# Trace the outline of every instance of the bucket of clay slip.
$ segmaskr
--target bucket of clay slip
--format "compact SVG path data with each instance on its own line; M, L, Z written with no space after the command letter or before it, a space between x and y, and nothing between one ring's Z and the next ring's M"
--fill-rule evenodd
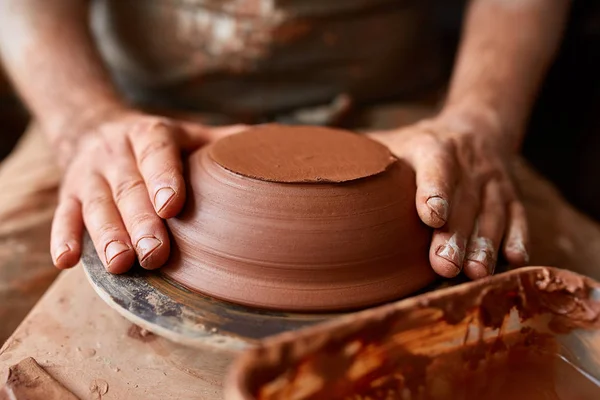
M266 339L257 347L243 354L234 364L227 378L225 391L227 400L388 399L404 399L461 400L528 399L592 400L600 398L600 284L588 278L563 270L544 267L529 267L458 286L429 293L388 305L341 317L320 325Z

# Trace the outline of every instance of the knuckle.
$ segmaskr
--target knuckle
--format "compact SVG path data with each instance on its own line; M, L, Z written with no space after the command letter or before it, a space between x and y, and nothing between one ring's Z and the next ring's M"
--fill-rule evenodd
M455 162L454 164L455 159L454 154L447 149L444 144L436 140L434 141L417 143L417 146L412 146L409 150L414 153L416 157L426 162L427 165L441 172L447 172L450 168L454 168Z
M60 197L56 212L57 214L64 215L73 211L77 207L79 206L80 202L76 197L70 194L66 194Z
M139 228L148 228L158 221L158 218L156 214L148 212L141 212L127 217L126 223L134 229L131 230L136 230ZM149 229L143 229L146 231Z
M170 120L166 118L158 117L152 117L149 121L148 131L149 130L156 131L164 133L168 133L170 129L174 128L174 123Z
M83 202L82 206L83 214L88 215L100 212L104 209L108 207L113 200L107 195L102 193L98 194L91 195Z
M97 136L96 145L100 150L104 150L108 154L113 154L122 152L127 146L127 140L124 134L115 134L116 131L104 130Z
M452 141L447 139L443 139L438 141L429 148L428 152L436 164L441 166L445 171L449 171L453 170L459 166L459 165L454 145Z
M113 156L123 152L126 147L126 143L124 139L124 135L116 135L114 131L107 129L103 129L89 134L87 139L82 144L81 152L85 155L83 156L86 163L89 160L98 162L105 159L104 156Z
M178 179L177 178L181 175L182 171L177 165L168 164L161 168L160 170L156 171L150 175L149 179L150 181L165 182L170 182L177 183Z
M80 143L82 151L87 152L93 152L94 155L98 150L104 150L106 141L104 139L105 135L99 131L95 131L88 134L86 136Z
M145 184L143 180L138 178L139 179L129 179L123 180L117 183L114 188L113 193L114 198L117 203L119 203L124 199L135 194L140 191L145 189Z
M100 242L106 243L107 244L112 241L121 236L123 232L119 227L119 226L114 223L110 222L105 222L97 228L96 235L100 238Z
M58 198L59 202L68 202L74 199L78 201L78 193L81 193L80 188L79 181L77 175L77 168L69 168L65 173L63 180L60 185L58 193ZM87 175L89 174L83 173L81 175ZM85 177L89 179L89 175Z
M166 150L170 150L172 145L171 141L165 140L154 140L143 146L137 153L137 160L139 165L143 165L147 160L156 155Z
M130 135L134 136L142 136L147 135L151 133L155 133L168 135L173 128L175 124L167 118L151 116L147 116L138 120L134 123L130 132Z

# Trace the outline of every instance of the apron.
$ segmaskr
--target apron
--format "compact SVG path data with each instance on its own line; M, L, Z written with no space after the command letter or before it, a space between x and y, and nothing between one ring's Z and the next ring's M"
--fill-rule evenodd
M419 92L440 84L442 77L433 20L423 0L98 0L94 0L91 13L93 31L102 55L121 90L134 102L151 106L224 113L244 120L263 119L302 108L334 103L342 95L356 105L390 99L407 99Z

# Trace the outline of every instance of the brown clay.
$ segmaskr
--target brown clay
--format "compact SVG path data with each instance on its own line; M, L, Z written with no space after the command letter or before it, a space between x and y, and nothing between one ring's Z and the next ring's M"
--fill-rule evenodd
M388 371L384 367L378 370L376 380L358 379L354 382L339 376L333 384L316 374L315 364L322 360L308 360L298 369L288 375L290 382L282 377L258 389L252 400L284 400L292 398L300 400L324 400L328 399L361 400L394 400L398 399L431 400L588 400L600 398L600 386L579 369L558 355L558 342L549 335L530 333L513 333L498 341L484 342L477 345L466 346L438 355L434 361L427 357L417 357L393 366L395 359L387 362ZM404 386L411 377L410 368L411 364L425 371L421 384L412 384L410 390ZM383 348L372 352L371 356L380 360L381 353L393 352L393 348ZM325 368L336 369L336 360L320 364ZM474 353L482 358L477 362L471 362ZM368 370L369 366L366 361L362 366L363 370ZM319 386L326 386L326 390L319 390ZM403 396L403 392L412 396Z
M600 385L597 381L600 349L600 302L596 294L600 288L600 283L572 272L546 267L528 267L450 288L430 292L395 303L343 316L318 325L264 339L260 345L246 352L232 367L226 385L226 400L276 400L293 398L301 400L340 399L393 399L446 400L450 399L575 400L600 398Z
M168 222L173 237L174 249L168 265L162 269L164 274L189 288L224 300L262 308L303 311L326 311L364 307L398 298L420 289L436 279L428 263L429 230L420 222L415 210L415 178L413 170L393 157L385 147L347 132L319 128L264 126L255 128L198 151L187 161L189 189L187 204L181 216Z
M78 400L77 397L56 380L37 363L35 359L28 357L17 364L10 367L8 373L4 386L0 387L0 400Z
M345 182L368 177L382 173L396 160L386 147L363 136L351 135L344 131L328 128L311 126L290 128L272 124L250 130L242 135L233 135L216 142L210 149L210 157L224 168L241 175L267 181L283 183L320 182Z

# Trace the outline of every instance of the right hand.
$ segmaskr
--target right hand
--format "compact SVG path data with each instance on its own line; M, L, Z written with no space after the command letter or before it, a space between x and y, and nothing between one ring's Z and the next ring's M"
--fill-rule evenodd
M507 261L513 266L521 266L528 263L528 230L525 210L514 185L510 166L517 150L511 136L507 135L496 118L488 116L496 114L483 113L476 117L449 109L430 119L389 131L370 133L371 138L385 145L399 158L405 161L415 170L417 189L415 201L417 211L422 222L434 229L431 242L429 258L433 270L443 277L452 278L463 272L471 279L479 279L493 274L499 252L503 251Z
M181 211L185 201L185 186L181 156L181 151L190 151L225 136L246 129L242 124L216 128L144 114L134 110L116 110L99 122L82 123L73 135L65 135L58 144L58 154L65 169L51 234L51 251L55 266L61 269L73 267L81 256L83 227L87 228L99 256L108 271L112 273L123 273L130 269L137 257L142 267L149 269L159 268L167 261L170 249L169 237L163 219L174 217Z

